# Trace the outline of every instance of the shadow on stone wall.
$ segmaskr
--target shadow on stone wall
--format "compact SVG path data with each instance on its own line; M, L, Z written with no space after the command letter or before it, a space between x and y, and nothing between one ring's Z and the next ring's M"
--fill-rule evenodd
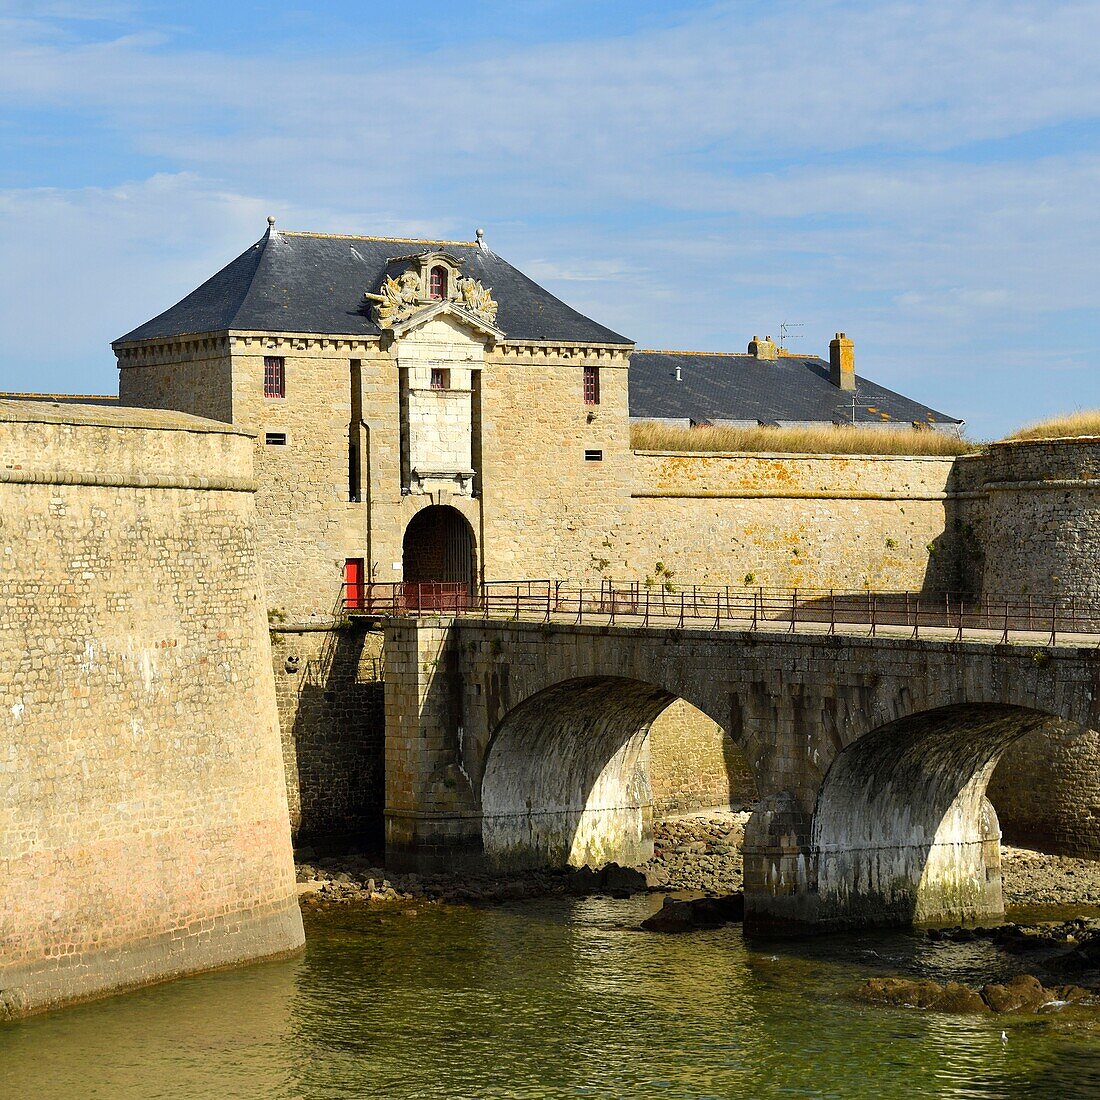
M673 702L654 720L649 735L649 768L655 819L709 809L749 809L757 798L756 783L743 753L723 728L696 708L681 699Z
M346 843L381 845L383 832L385 731L381 652L382 635L356 625L325 631L284 630L274 633L273 655L292 825L296 845L323 846Z
M1052 720L1009 747L992 775L987 792L999 815L1004 842L1056 854L1100 860L1100 733L1058 720Z

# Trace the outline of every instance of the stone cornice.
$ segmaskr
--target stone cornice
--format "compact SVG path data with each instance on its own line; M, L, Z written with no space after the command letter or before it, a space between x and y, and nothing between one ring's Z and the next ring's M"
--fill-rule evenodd
M380 336L370 335L346 335L246 332L231 332L229 336L231 349L235 351L247 350L253 353L272 351L281 353L331 351L349 353L349 358L380 353Z
M770 489L729 489L707 490L674 489L635 489L630 494L633 499L667 498L682 499L772 499L914 501L939 501L957 499L958 495L946 492L901 491L826 490L794 489L790 490Z
M1100 478L1067 478L1065 479L1055 479L1020 481L997 481L984 483L985 492L1009 492L1066 490L1100 492Z
M347 352L350 357L380 354L380 337L375 335L357 335L286 333L230 330L218 332L186 335L168 338L126 342L116 342L112 345L121 367L138 367L190 359L205 358L245 350L254 353L275 351L282 354L306 351L324 351Z
M645 449L633 449L631 453L640 457L663 458L759 460L770 463L778 460L786 461L875 462L897 463L901 462L936 463L952 464L959 458L968 456L841 453L811 452L718 451L668 451Z
M219 477L200 477L196 476L116 473L95 473L87 471L65 470L36 471L0 469L0 483L57 486L89 486L115 488L156 489L169 489L255 493L258 485L254 479L227 476Z
M116 341L113 345L121 367L137 367L237 352L291 354L297 352L329 352L346 353L349 357L390 355L381 335L328 334L239 330L224 330L139 341ZM566 342L560 341L511 341L505 338L498 341L490 356L497 361L540 363L570 360L626 368L634 345Z
M229 334L221 333L192 334L164 339L127 342L115 342L112 346L121 368L155 365L167 362L177 362L183 359L200 359L229 354Z
M499 343L492 353L491 358L498 361L542 363L569 360L624 368L628 366L632 346L604 344L579 344L544 341L510 341L506 339Z

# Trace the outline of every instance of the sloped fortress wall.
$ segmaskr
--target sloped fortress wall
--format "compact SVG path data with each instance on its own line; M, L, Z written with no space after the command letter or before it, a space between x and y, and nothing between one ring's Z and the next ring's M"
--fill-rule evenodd
M251 439L234 429L182 414L27 402L0 402L0 812L0 1015L14 1015L165 978L289 951L304 942L296 895L278 724L256 544Z

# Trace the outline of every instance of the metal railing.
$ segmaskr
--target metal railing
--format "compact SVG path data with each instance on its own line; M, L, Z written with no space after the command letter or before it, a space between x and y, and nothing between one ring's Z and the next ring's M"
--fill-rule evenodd
M1023 635L1052 645L1063 635L1100 638L1100 606L1069 597L987 596L980 598L954 593L883 592L698 585L680 586L604 581L588 585L549 580L492 581L476 587L442 582L421 583L362 584L344 592L344 610L348 615L403 616L438 613L498 618L558 620L664 626L797 632L798 628L831 635L851 627L865 628L870 637L883 630L894 636L949 636L961 641L968 634L1003 642Z
M470 609L475 600L468 585L462 583L440 582L400 582L384 584L364 582L344 585L342 602L345 613L375 616L414 616L426 613L462 613Z

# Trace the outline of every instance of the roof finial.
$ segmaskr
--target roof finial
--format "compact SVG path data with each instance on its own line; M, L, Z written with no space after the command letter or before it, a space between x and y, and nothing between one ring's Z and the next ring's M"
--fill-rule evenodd
M274 216L270 215L267 217L267 221L269 228L269 232L273 232L275 228L276 220Z
M484 235L484 230L478 227L475 231L476 242L478 246L483 249L485 248Z

